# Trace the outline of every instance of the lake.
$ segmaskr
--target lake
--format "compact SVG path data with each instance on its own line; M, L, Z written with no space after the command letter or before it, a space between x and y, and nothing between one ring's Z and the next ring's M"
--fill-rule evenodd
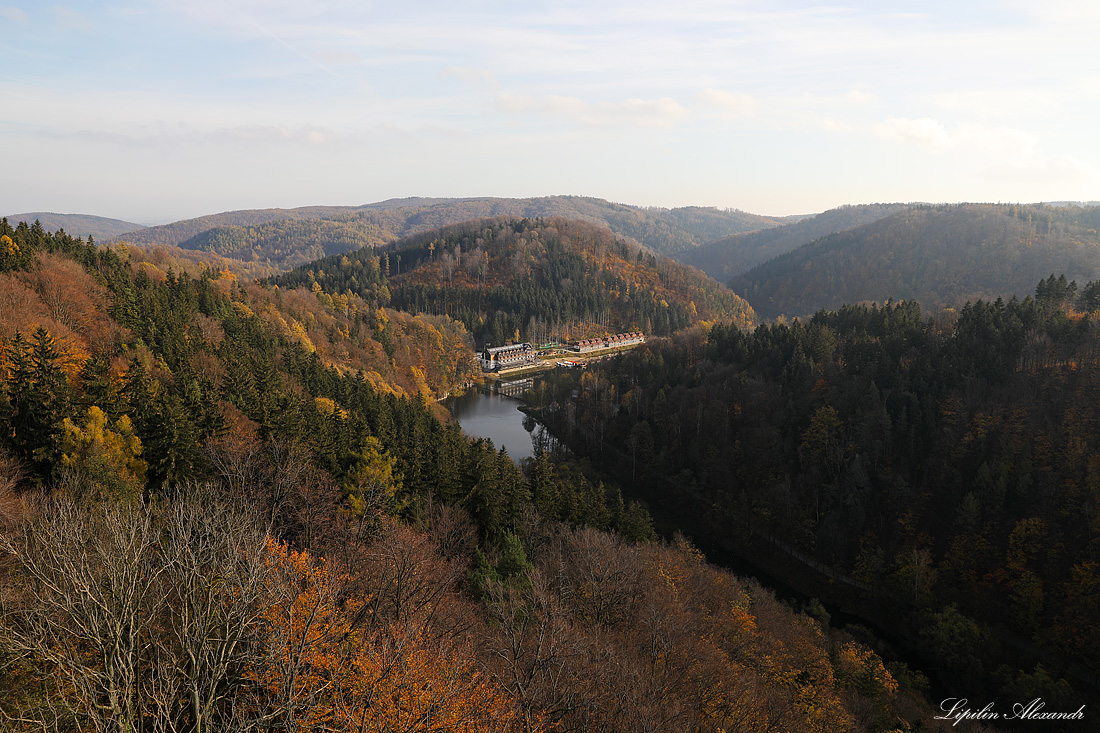
M476 390L455 398L450 398L443 403L455 417L465 433L471 436L490 439L498 450L503 446L511 458L518 463L522 458L533 457L535 452L535 440L545 440L541 426L518 409L522 404L521 396L533 382L528 379L509 383L493 385L493 391Z

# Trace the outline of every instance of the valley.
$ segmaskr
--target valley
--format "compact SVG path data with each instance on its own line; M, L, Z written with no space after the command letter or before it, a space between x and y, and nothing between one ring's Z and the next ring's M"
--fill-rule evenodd
M1100 728L1100 247L1100 86L1088 52L1100 32L1097 3L707 1L395 3L236 0L67 2L4 1L0 183L0 733L1086 733Z
M397 683L450 691L451 670L479 670L486 683L421 701L427 710L481 721L479 729L629 728L623 706L667 730L716 730L749 723L759 730L887 730L935 723L928 691L1004 697L1035 693L1064 709L1096 691L1098 500L1094 479L1100 273L1097 209L1088 207L871 205L782 220L714 209L638 209L573 196L538 199L399 200L347 210L332 207L236 212L129 233L134 242L92 243L37 223L3 222L0 255L1 412L6 425L0 459L5 552L26 571L65 575L65 565L46 566L34 533L93 531L103 538L141 511L165 538L188 522L255 532L265 544L248 608L267 619L233 663L244 677L205 671L257 710L289 705L302 691L270 687L282 641L278 609L329 597L302 673L326 676L341 706L367 710L369 695L391 683L364 660L396 638ZM17 610L0 638L18 664L0 680L0 706L43 719L58 673L103 674L84 656L44 656L82 613L61 596L37 595L10 573L3 578ZM495 378L505 392L520 394L546 431L531 451L462 432L440 404ZM131 661L146 680L175 643L150 624ZM707 563L697 548L765 572L791 601ZM134 687L132 716L169 716ZM331 701L301 702L301 721L334 714ZM355 649L324 646L340 628L359 628ZM360 677L334 675L338 654L357 654ZM91 720L90 698L74 692L66 715ZM101 547L99 584L113 583L110 542ZM516 364L492 359L507 344L532 348ZM185 601L162 600L155 613L173 624ZM415 591L392 583L416 557ZM244 714L211 698L211 721ZM185 642L205 649L216 641L196 627ZM523 369L557 362L529 384ZM60 625L31 634L43 612ZM689 263L732 277L728 288ZM559 657L570 671L564 679L545 666ZM582 660L621 659L616 670ZM647 709L646 698L675 702Z

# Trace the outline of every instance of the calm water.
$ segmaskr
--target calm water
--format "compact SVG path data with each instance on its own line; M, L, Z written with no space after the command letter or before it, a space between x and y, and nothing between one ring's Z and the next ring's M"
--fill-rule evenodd
M460 397L447 400L444 404L456 418L467 435L490 439L498 450L503 446L510 457L518 463L522 458L534 456L534 442L540 431L536 423L518 409L522 404L520 399L499 394L480 391L474 391Z

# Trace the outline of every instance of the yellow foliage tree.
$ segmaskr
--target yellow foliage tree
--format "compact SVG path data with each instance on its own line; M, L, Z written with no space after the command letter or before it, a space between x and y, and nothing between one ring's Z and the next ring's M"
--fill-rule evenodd
M99 498L133 498L140 495L145 485L146 462L140 458L142 445L128 416L123 415L109 427L107 416L99 406L89 406L84 424L77 426L69 417L63 420L62 462L68 471L67 484L76 495L90 495Z
M842 686L855 688L865 695L873 698L896 693L899 687L897 682L885 667L881 658L872 651L854 642L848 642L837 651L834 666L836 678Z
M358 524L358 533L361 539L373 529L383 513L397 511L396 495L401 485L401 476L394 473L395 460L384 451L379 439L369 436L364 439L361 449L356 454L356 461L343 485L351 514Z
M17 243L12 240L7 234L0 236L0 272L15 266L18 262L21 253Z

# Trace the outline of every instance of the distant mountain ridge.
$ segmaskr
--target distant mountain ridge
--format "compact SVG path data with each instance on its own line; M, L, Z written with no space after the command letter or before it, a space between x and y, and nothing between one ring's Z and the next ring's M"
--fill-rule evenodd
M762 317L810 315L822 308L833 309L847 303L917 300L925 309L962 306L968 300L1024 297L1034 292L1035 284L1052 273L1063 274L1081 284L1100 276L1100 207L962 204L908 208L872 223L824 237L760 265L730 281L730 286L748 300Z
M85 238L91 236L98 240L107 240L116 238L123 234L143 229L143 225L127 221L86 214L62 214L51 212L26 212L28 213L11 214L6 217L13 226L24 221L30 224L38 220L47 231L54 232L62 229L71 236Z
M795 218L793 222L767 229L737 234L709 242L696 249L682 251L674 255L680 261L702 270L715 279L724 282L772 258L829 235L869 223L901 211L907 205L898 203L842 206L813 216Z
M653 251L664 254L695 248L708 241L742 232L777 226L782 220L738 211L704 207L648 208L617 204L601 199L576 196L553 196L523 199L491 198L395 199L353 207L317 206L288 209L269 209L226 212L132 232L124 240L135 245L168 245L215 253L234 259L265 262L284 270L324 256L387 243L409 235L467 221L502 216L531 218L563 217L607 227L618 236L627 237Z

